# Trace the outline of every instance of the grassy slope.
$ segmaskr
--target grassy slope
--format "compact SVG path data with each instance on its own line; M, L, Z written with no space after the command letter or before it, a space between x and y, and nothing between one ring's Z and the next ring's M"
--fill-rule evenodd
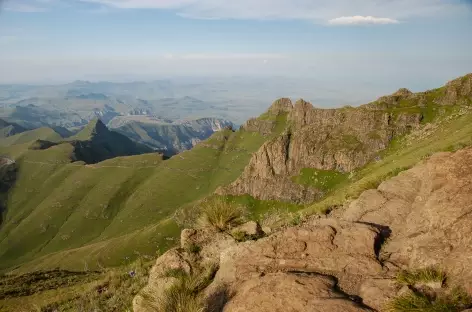
M85 165L81 163L66 163L71 151L66 148L70 144L64 143L42 151L27 150L28 144L18 145L3 149L3 153L15 156L20 167L17 183L10 195L5 222L0 229L0 268L4 269L24 263L20 270L31 270L60 267L70 269L95 268L102 265L120 265L128 257L133 258L139 254L152 255L157 251L168 248L181 231L171 217L177 208L203 198L214 191L218 186L231 182L239 176L253 153L267 139L257 133L241 131L236 132L224 131L213 135L209 140L164 162L158 154L149 154L111 159L94 165ZM276 130L281 132L286 120L282 118Z
M30 142L34 141L38 139L41 139L49 141L56 142L60 141L63 138L53 130L49 128L39 128L21 133L15 135L0 139L0 147L3 147Z

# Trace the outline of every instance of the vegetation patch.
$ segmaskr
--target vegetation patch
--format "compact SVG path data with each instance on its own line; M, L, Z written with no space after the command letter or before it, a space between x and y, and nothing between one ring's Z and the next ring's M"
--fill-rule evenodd
M100 276L100 272L73 272L57 270L52 271L40 272L35 272L18 276L5 276L0 279L0 300L10 298L28 296L37 293L52 289L55 289L63 287L69 287L81 283L94 280Z
M426 268L412 271L403 271L398 274L396 278L398 283L408 285L413 285L421 283L440 283L441 286L446 280L446 276L445 272L436 268L430 267Z
M458 288L455 288L450 293L446 293L436 296L435 298L418 292L413 293L400 296L392 300L388 305L388 311L391 312L458 312L471 307L472 305L472 298L464 291Z
M340 184L344 182L349 178L349 174L345 173L341 173L337 171L331 170L321 170L310 168L303 168L298 176L292 177L292 180L296 183L308 186L310 186L323 191L329 191L333 189Z
M198 225L202 227L212 228L220 232L225 231L239 225L243 222L245 214L245 209L241 206L224 200L220 198L214 198L209 200L205 201L201 204L200 216L198 220Z
M45 272L37 272L25 274L18 276L4 276L0 278L0 291L10 293L0 300L0 310L7 312L17 312L20 305L26 311L57 312L96 311L104 312L131 311L133 298L147 283L149 271L155 261L144 261L140 258L136 261L121 267L94 272L73 272L57 270Z
M264 236L259 234L250 235L243 231L236 230L231 232L231 236L237 241L239 242L243 242L247 241L260 239L260 238Z
M218 268L216 265L209 265L202 268L199 268L189 275L182 271L181 271L173 275L176 280L172 286L165 290L163 296L157 297L150 293L146 294L146 293L143 294L144 304L150 308L157 312L203 312L205 309L205 303L200 293L211 283Z

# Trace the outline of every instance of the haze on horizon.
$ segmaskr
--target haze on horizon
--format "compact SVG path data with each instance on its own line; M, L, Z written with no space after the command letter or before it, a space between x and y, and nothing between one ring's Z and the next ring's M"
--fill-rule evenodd
M404 86L419 90L439 86L448 80L472 71L472 43L470 32L472 28L472 0L242 0L238 1L204 0L8 0L3 3L0 21L0 83L33 83L37 84L62 83L80 79L93 81L104 80L118 81L145 80L174 77L286 77L302 80L325 81L329 84L341 86L354 83L375 86Z

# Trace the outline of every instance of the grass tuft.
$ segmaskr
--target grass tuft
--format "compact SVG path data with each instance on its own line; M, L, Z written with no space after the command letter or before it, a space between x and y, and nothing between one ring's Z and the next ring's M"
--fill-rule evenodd
M185 250L190 254L197 254L201 251L201 247L198 245L194 243L191 244L187 246L186 246Z
M208 228L212 228L220 232L225 231L242 223L244 218L245 212L244 207L230 203L220 198L216 198L211 200L207 201L202 204L201 213L198 222L201 227Z
M169 270L168 275L174 277L178 280L173 285L164 292L163 296L157 298L150 294L143 293L143 297L146 306L157 312L203 312L205 309L205 303L200 293L211 283L218 268L216 265L209 265L199 269L191 274L187 274L182 270Z
M392 312L458 312L471 307L472 303L472 299L466 292L459 288L457 288L452 290L449 294L444 294L435 298L431 298L425 294L417 293L409 294L400 296L391 301L387 308L387 311Z
M446 279L446 275L444 271L431 267L427 268L412 271L404 271L400 272L397 276L397 282L401 284L410 285L414 285L420 283L438 282L442 285Z

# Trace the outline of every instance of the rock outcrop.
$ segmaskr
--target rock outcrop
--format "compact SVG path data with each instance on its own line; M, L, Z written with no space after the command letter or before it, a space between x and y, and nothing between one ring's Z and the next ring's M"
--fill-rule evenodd
M260 240L237 243L224 234L213 235L220 243L213 242L199 230L186 230L183 234L182 247L191 242L199 242L203 247L201 252L219 263L219 269L213 281L204 292L205 298L215 298L223 287L230 296L224 297L227 302L210 311L236 312L313 311L385 311L388 303L399 295L411 293L411 289L399 283L395 278L401 270L412 270L437 267L445 271L447 278L447 288L461 286L467 293L472 294L472 238L469 233L472 226L472 147L453 153L439 153L393 178L382 183L377 189L365 191L360 197L329 216L315 218L299 226L284 229ZM427 286L433 292L445 286L440 281ZM163 260L158 260L156 266L166 266ZM151 275L150 285L155 284ZM172 259L169 263L180 262Z
M302 168L312 168L322 170L333 170L341 172L349 172L370 162L379 152L387 147L392 139L409 131L420 124L421 118L421 113L413 113L397 114L360 108L324 109L316 109L309 103L302 100L297 101L293 108L288 99L282 99L272 105L267 114L271 115L275 114L288 113L288 127L284 133L265 143L253 157L243 173L235 182L224 188L219 190L218 194L244 195L248 194L256 198L266 200L278 200L290 202L305 203L312 202L322 194L319 190L294 183L290 178L298 174ZM251 129L256 127L252 124L259 124L260 132L266 132L265 120L250 121Z
M307 102L300 100L293 105L290 100L285 98L274 102L267 112L259 118L250 120L241 128L251 131L258 132L266 136L272 133L275 127L275 116L287 115L287 127L281 135L266 142L253 157L240 177L230 185L218 190L217 194L238 195L248 194L261 200L275 200L298 203L309 203L321 197L323 193L318 189L294 183L291 178L299 174L301 169L306 168L344 172L350 172L367 164L377 157L378 153L388 147L392 139L407 133L420 125L424 118L431 118L431 106L436 105L435 111L440 111L442 106L459 105L472 105L472 73L447 83L443 88L413 94L409 89L400 89L391 95L382 97L372 103L356 108L348 107L337 109L317 109Z
M443 267L452 281L463 286L472 294L472 263L470 259L472 255L472 237L467 234L472 226L472 149L468 148L454 153L440 153L433 156L427 161L381 184L378 189L364 192L359 199L351 203L344 213L342 218L347 221L374 224L384 227L388 227L390 233L387 244L382 248L381 260L384 264L401 268L410 268L415 269L430 266Z

